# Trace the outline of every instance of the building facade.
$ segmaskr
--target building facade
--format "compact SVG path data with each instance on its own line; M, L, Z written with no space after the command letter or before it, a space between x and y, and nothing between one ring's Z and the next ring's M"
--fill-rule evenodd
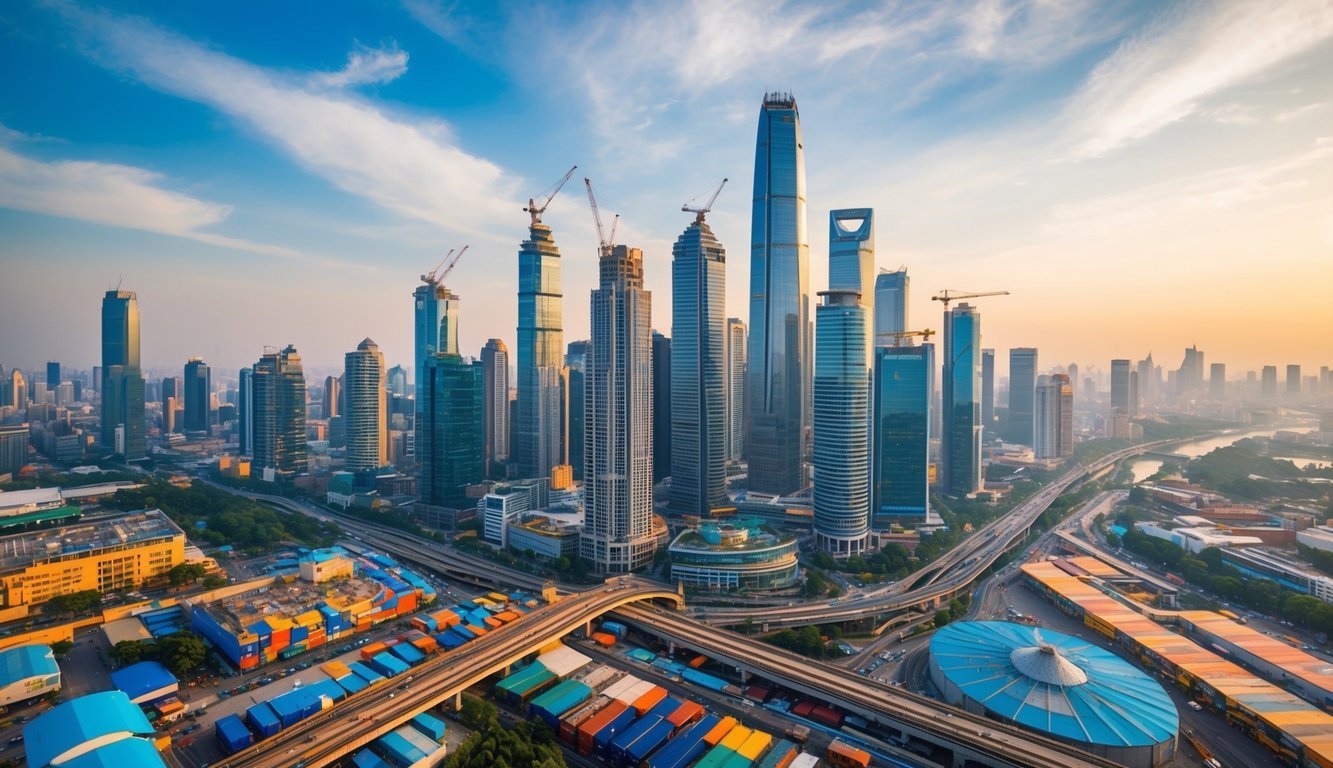
M529 238L521 243L519 253L517 374L518 378L516 438L514 449L521 477L547 477L554 465L566 463L565 399L566 373L563 363L563 314L561 280L561 257L552 237L552 229L535 219L529 229Z
M746 416L749 425L746 440L750 489L782 496L800 490L804 484L803 457L805 449L810 396L810 339L809 252L806 222L805 171L799 116L795 99L788 94L765 94L759 117L753 194Z
M211 425L211 375L209 367L201 358L193 357L184 365L184 432L209 432Z
M101 398L102 412L101 441L104 446L124 456L128 462L146 458L145 426L145 385L140 368L140 317L136 294L131 291L114 290L106 292L102 304L102 333ZM15 407L25 408L26 403Z
M252 455L254 448L254 409L253 368L245 367L240 369L238 376L237 430L238 438L238 452L242 455Z
M729 462L739 462L745 458L745 390L748 330L744 322L737 318L728 318L726 330L726 415L726 457Z
M829 289L836 291L851 291L858 294L858 303L866 308L868 321L876 317L875 310L876 278L874 272L874 212L869 208L831 210L829 216ZM866 359L868 366L872 359L872 350L876 341L868 327L866 337Z
M981 318L975 307L962 302L945 314L942 377L941 485L950 495L965 496L982 490L981 413Z
M725 313L725 251L700 213L678 238L673 248L672 346L667 394L670 400L670 508L673 514L708 516L711 509L726 503L727 417L727 321Z
M929 508L929 489L931 406L933 400L935 360L934 345L929 343L919 346L885 346L876 348L873 403L871 495L872 527L878 531L888 530L895 524L925 521Z
M373 340L366 338L352 351L345 354L344 380L346 409L343 415L346 446L346 470L353 472L364 472L378 469L388 464L388 416L386 394L386 373L383 355Z
M997 437L994 408L995 402L994 386L995 382L995 349L982 349L982 411L983 441L990 441Z
M653 382L653 477L654 483L660 482L670 475L672 467L671 454L671 433L672 403L671 394L672 356L672 339L654 330L651 335L651 347Z
M869 314L859 303L855 291L830 291L819 293L824 300L816 310L816 328L814 392L814 530L816 547L836 557L845 557L866 551L869 528L869 498L868 381L865 357Z
M651 294L643 288L642 250L620 245L607 248L599 258L599 287L591 295L591 345L585 367L585 460L584 465L585 527L581 545L583 555L601 573L622 573L642 568L652 562L658 542L654 535L652 495L653 446L653 381L651 339Z
M419 494L422 502L431 506L457 508L475 505L467 496L467 487L480 482L485 478L483 426L483 366L466 361L458 354L437 354L427 358L423 397L418 398L423 407L416 425L417 458L420 469Z
M481 362L483 369L483 419L484 449L487 465L487 474L491 476L503 475L510 456L509 435L510 431L509 414L509 355L507 347L501 339L491 338L481 350Z
M1015 348L1010 350L1009 373L1009 397L1008 402L1006 442L1028 446L1033 446L1034 412L1034 399L1038 362L1038 350L1034 348Z
M797 541L795 536L764 525L758 519L739 519L730 523L702 525L699 529L688 529L679 534L669 546L672 561L671 580L683 586L714 591L759 591L789 588L796 583L799 575Z
M253 368L253 405L254 440L253 465L258 472L272 473L271 479L287 480L307 470L308 458L306 435L306 387L301 359L294 346L289 345L284 350L267 350Z
M1073 455L1073 390L1068 376L1064 374L1040 375L1035 388L1034 409L1034 456L1038 459L1051 459L1066 458Z
M1113 410L1132 418L1135 414L1131 403L1131 384L1130 380L1131 368L1131 361L1127 359L1112 359L1111 364L1111 406Z
M583 471L585 456L585 377L586 363L589 356L590 342L585 339L569 343L565 360L567 375L567 410L568 456L574 479L582 481L584 475Z
M874 342L876 346L891 346L894 342L894 335L908 331L908 318L910 279L905 266L894 271L883 270L876 276L874 290Z

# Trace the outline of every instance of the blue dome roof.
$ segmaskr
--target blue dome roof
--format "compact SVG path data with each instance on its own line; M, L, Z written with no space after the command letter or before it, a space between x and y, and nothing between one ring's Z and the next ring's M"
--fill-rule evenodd
M946 626L937 632L930 642L931 663L967 696L998 716L1030 728L1070 740L1115 747L1147 747L1175 737L1179 727L1178 710L1160 685L1145 673L1110 652L1072 636L1048 630L1006 622L965 622Z

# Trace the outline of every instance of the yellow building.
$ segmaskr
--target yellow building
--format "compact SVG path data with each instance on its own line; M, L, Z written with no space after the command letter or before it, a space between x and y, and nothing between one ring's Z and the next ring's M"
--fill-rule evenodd
M173 567L185 561L185 536L182 530L159 510L146 510L104 520L10 536L0 537L0 602L5 608L39 605L56 596L86 590L109 591L136 587L148 580L164 576Z
M565 490L570 489L573 485L573 469L572 465L564 464L552 466L550 481L550 490Z

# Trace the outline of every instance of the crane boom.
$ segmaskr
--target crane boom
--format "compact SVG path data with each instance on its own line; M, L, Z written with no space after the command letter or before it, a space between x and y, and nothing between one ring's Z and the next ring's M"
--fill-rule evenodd
M599 255L604 255L609 249L611 244L607 239L605 233L591 182L589 178L585 177L585 185L596 227L599 241ZM614 237L614 225L613 227L613 235Z
M696 213L696 222L703 222L706 214L711 210L714 203L725 185L729 179L725 177L713 191L711 195L703 206L699 207L691 207L688 202L681 207L681 211Z
M531 217L531 224L535 226L536 224L541 223L541 216L554 198L568 181L577 168L576 164L570 168L564 175L553 187L540 206L536 205L534 199L530 198L528 204L523 210L530 213Z
M966 292L954 291L946 289L935 296L931 296L932 300L943 302L946 310L948 309L949 303L955 300L992 296L1009 295L1008 291Z
M448 264L440 275L437 281L439 283L443 283L450 273L457 265L466 251L471 246L466 244Z
M923 342L928 342L930 337L937 333L932 329L925 329L918 331L891 332L879 335L882 337L887 337L893 340L892 346L901 346L903 341L915 337L922 337Z
M453 255L456 249L450 249L449 251L437 266L428 273L419 276L423 283L435 285L438 282L436 276L444 266L445 262Z

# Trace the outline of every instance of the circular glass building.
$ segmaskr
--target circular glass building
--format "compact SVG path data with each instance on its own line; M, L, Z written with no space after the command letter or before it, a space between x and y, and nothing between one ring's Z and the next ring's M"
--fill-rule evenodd
M1174 703L1154 679L1114 654L1070 635L1008 622L966 622L949 625L936 632L930 643L930 674L935 685L949 704L1039 731L1134 768L1152 768L1175 755L1179 717Z
M669 546L672 566L672 580L693 587L711 590L771 590L788 588L795 584L798 576L797 543L795 536L778 532L755 519L742 518L726 523L705 523L697 530L685 530Z

